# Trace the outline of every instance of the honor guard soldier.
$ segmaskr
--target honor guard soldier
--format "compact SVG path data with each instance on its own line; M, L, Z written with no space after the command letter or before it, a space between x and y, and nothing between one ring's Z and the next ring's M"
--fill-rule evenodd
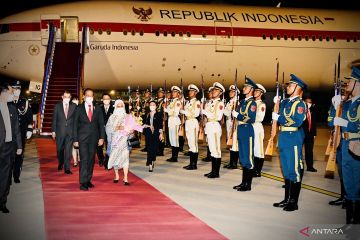
M168 118L169 138L172 149L172 157L166 160L166 161L173 162L177 162L179 150L179 129L181 122L179 116L180 111L181 107L181 102L179 98L181 93L181 89L176 86L172 86L171 89L172 95L172 99L166 109L165 107L165 112L168 113Z
M232 140L233 138L232 144L230 147L230 161L226 166L225 164L224 168L233 169L237 169L237 164L239 156L238 148L237 133L237 125L233 126L233 122L232 111L237 104L237 97L235 96L240 93L238 89L237 89L235 85L231 85L229 88L229 95L230 99L228 103L227 103L225 107L224 114L226 117L226 122L227 138L228 140L231 136L232 133ZM238 92L236 95L236 90Z
M156 101L157 105L157 112L159 112L163 115L164 115L164 111L163 111L165 100L165 96L163 88L160 87L157 92L157 97L155 101ZM164 156L164 152L165 142L164 140L159 142L159 149L157 155L160 156Z
M299 129L306 117L306 105L300 97L307 86L305 82L293 74L290 74L291 78L287 87L287 93L290 97L281 101L280 106L279 114L273 112L272 119L278 122L280 126L280 131L278 139L278 144L280 155L280 160L285 182L285 197L283 201L273 204L274 207L281 207L286 211L293 211L298 209L298 200L301 187L301 175L302 163L301 154L303 142L303 135ZM281 99L275 96L274 101L275 103Z
M245 96L245 99L241 100L239 104L238 109L232 111L232 115L238 120L237 133L238 142L239 150L239 156L243 169L242 184L232 187L238 191L251 191L251 187L253 175L254 163L254 134L253 123L255 122L256 116L257 105L253 98L254 91L257 87L254 81L247 77L242 91Z
M213 85L212 94L213 100L206 109L205 107L204 113L207 118L207 122L205 128L205 132L207 137L207 141L209 148L211 156L212 163L212 167L211 172L204 175L209 178L219 178L219 173L221 162L221 140L222 130L221 126L219 122L222 119L224 110L224 102L220 98L221 94L225 93L225 89L220 83L216 82Z
M144 97L142 101L141 116L143 120L144 121L148 113L150 112L149 105L151 98L151 93L149 89L146 89L144 92ZM145 142L145 147L140 151L145 152L147 151L147 146ZM141 133L137 133L139 134L140 137L141 135Z
M193 84L189 84L188 89L189 101L185 104L184 110L181 110L180 113L185 114L186 119L185 124L185 128L187 140L189 146L190 164L182 168L188 170L193 170L197 169L198 151L198 141L199 127L199 123L197 119L199 117L201 108L200 101L196 99L196 95L199 91L198 87Z
M266 93L266 89L260 84L255 84L257 85L257 87L254 92L254 96L257 107L257 109L255 123L253 123L254 133L254 177L261 177L261 171L263 166L264 160L264 148L263 144L264 138L264 129L262 123L264 119L266 111L266 105L262 100L263 95Z
M33 112L30 105L29 101L20 95L21 93L21 86L20 81L15 81L11 87L14 88L14 102L18 111L18 116L21 136L22 144L22 154L16 155L13 172L14 183L20 183L20 176L24 157L25 147L25 143L26 139L30 139L32 135L33 127L32 128L33 122Z
M208 90L208 99L205 104L204 110L209 109L212 103L213 98L212 95L213 86L210 86ZM209 162L211 161L211 156L208 144L207 146L207 152L206 156L202 159L202 161ZM201 124L206 125L206 116L204 119L204 123ZM202 99L202 102L205 102L205 99ZM206 136L206 132L204 130L204 132ZM207 137L205 137L205 138L207 142Z
M136 118L138 118L142 117L141 114L142 111L141 94L138 88L135 92L135 101L132 101L132 105L131 110L133 114ZM137 132L135 132L135 139L139 140L138 141L138 144L133 145L132 147L136 148L140 148L141 137L141 133Z
M360 224L360 70L353 66L351 76L346 78L350 81L349 82L345 90L346 92L351 98L347 100L346 98L342 104L343 108L341 117L334 117L334 126L341 126L341 139L342 169L343 180L346 193L346 224ZM337 110L341 103L341 98L339 98L333 102L335 102L334 107Z

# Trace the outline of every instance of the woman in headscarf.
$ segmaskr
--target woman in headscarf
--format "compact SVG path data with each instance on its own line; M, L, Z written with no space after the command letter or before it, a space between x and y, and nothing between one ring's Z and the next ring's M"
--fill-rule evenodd
M121 100L116 100L114 106L115 108L113 113L110 117L106 125L106 130L108 141L108 149L107 149L109 157L108 165L108 169L114 168L115 176L113 183L118 183L119 179L119 175L118 170L122 168L124 173L123 184L125 185L129 185L128 180L129 158L129 154L128 137L134 130L125 131L125 126L124 122L127 115L125 109L125 103Z

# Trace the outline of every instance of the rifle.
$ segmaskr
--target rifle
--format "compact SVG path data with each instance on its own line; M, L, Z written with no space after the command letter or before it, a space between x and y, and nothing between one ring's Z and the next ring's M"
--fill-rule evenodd
M269 141L268 139L268 144L264 155L271 156L273 155L274 147L274 138L276 137L277 127L277 121L273 120L272 122L271 135ZM277 62L276 82L276 97L279 97L279 62ZM280 101L277 101L274 106L273 112L276 113L278 113L279 109ZM284 77L284 74L283 75Z
M180 136L184 137L185 135L184 125L185 123L185 116L183 113L181 116L181 123L179 131L179 136ZM181 109L184 110L184 105L185 101L184 97L183 84L182 77L181 80L181 90L182 94L181 105Z
M229 138L227 141L227 146L231 147L233 143L233 136L234 132L236 129L237 119L231 116L232 120L232 126ZM238 95L237 78L237 67L236 69L235 78L234 82L235 88L235 102L232 110L235 110L236 112L238 101Z
M221 119L220 124L223 125L225 121L225 116L223 115ZM225 106L225 91L222 95L222 101L224 104ZM225 86L224 83L224 78L222 81L222 85Z
M325 156L329 156L331 151L333 151L333 132L335 131L331 130L330 133L330 135L327 146L325 153ZM337 66L335 63L334 68L334 84L333 82L334 88L334 95L338 95L338 92L341 92L338 89L337 72Z
M167 108L167 102L168 102L166 98L167 98L166 96L167 92L166 85L166 81L165 79L164 88L165 95L164 98L164 104L163 108L164 106L163 113L163 135L164 137L163 140L165 144L166 142L167 137L166 128L167 115L164 109Z
M340 126L335 126L334 128L334 132L332 138L332 147L328 160L326 167L325 174L325 178L329 178L333 179L336 166L336 152L340 142L341 134L340 130L341 130ZM341 95L341 90L340 69L340 52L338 56L337 75L337 84L338 90L337 88L337 93ZM348 100L349 94L345 94L345 96L336 110L336 117L342 117L343 103Z
M140 97L141 96L137 96L136 101L136 105L135 103L136 107L136 117L139 117L140 115L140 109L137 108L140 107ZM140 95L139 86L137 88L137 93Z
M201 101L202 99L201 105L202 103L201 114L199 128L199 133L198 140L200 141L204 141L205 137L204 130L204 117L203 112L202 110L204 109L205 101L204 84L204 81L202 73L201 76L201 84L202 96Z
M150 86L150 101L154 100L153 99L153 96L152 91L153 93L152 83Z
M283 71L282 78L282 98L285 99L286 97L286 91L284 79L284 73Z
M129 108L129 113L131 113L132 105L131 92L131 88L132 87L128 86L128 102L129 106L128 104Z

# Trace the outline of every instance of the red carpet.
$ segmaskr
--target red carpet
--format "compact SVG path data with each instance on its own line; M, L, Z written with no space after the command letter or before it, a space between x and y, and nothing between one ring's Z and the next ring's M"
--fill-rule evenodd
M93 183L96 187L86 192L79 190L78 175L78 168L72 168L73 175L66 175L61 171L57 171L57 161L54 141L47 139L36 139L40 164L40 171L43 188L45 216L45 226L48 239L72 239L97 239L124 239L128 240L135 239L169 239L173 240L178 239L184 240L199 239L227 239L147 183L133 174L129 175L130 186L112 183L113 172L108 172L96 165L94 171Z

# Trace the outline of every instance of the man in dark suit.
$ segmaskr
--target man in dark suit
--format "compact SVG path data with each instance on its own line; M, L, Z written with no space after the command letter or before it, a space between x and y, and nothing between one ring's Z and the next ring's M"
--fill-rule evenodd
M93 100L94 93L93 90L88 88L89 89L85 89L84 94L85 102L79 105L78 106L75 112L74 121L74 130L73 134L74 138L74 147L79 147L80 159L80 190L86 191L94 186L91 182L93 171L95 155L97 147L103 145L105 137L105 133L104 120L102 112L100 107L94 105Z
M316 126L316 118L314 110L314 106L312 102L312 100L310 96L305 96L304 100L307 105L306 119L304 121L302 125L303 130L305 134L304 144L305 150L305 158L307 169L307 171L313 172L317 172L317 171L313 166L313 153L314 141L317 133Z
M67 90L65 90L62 96L62 101L58 102L55 106L53 113L52 124L52 138L56 141L58 164L58 170L64 169L65 174L72 174L70 167L70 162L72 154L73 132L73 126L76 104L70 102L71 97L71 93Z
M13 90L7 83L3 82L0 86L0 211L4 213L10 213L6 206L7 199L10 189L12 174L13 165L15 160L15 156L17 153L19 156L22 152L22 147L21 134L19 128L18 115L17 110L14 104L12 103L13 99Z
M104 125L106 126L108 120L111 114L113 113L114 109L114 108L111 104L111 97L108 93L104 93L102 97L102 100L103 104L100 108L103 115L104 121ZM99 160L99 164L100 166L104 165L104 168L107 169L107 165L109 156L106 153L104 158L104 152L103 150L104 146L106 151L107 147L107 138L105 135L105 140L103 145L97 147L97 155Z

